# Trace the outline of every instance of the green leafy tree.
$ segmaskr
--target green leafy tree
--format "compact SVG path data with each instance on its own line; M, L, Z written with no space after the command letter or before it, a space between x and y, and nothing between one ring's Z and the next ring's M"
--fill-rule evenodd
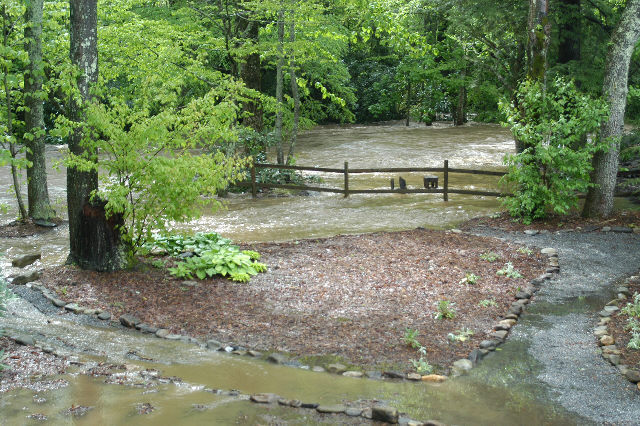
M27 210L21 194L19 170L28 167L31 163L18 155L24 152L24 147L20 146L16 127L22 127L24 123L17 114L20 108L22 99L21 82L24 77L24 68L28 60L28 55L22 48L21 44L22 40L19 36L24 12L24 7L18 2L4 2L0 7L0 18L2 43L0 53L0 76L2 80L2 88L0 95L2 102L2 108L0 108L0 166L9 166L11 170L12 180L20 217L23 220L27 218Z
M521 153L505 157L508 173L503 180L513 187L514 195L505 198L504 203L512 216L522 218L526 223L546 217L549 212L564 214L577 205L578 193L587 190L591 185L589 175L593 154L604 145L597 136L587 139L587 135L597 130L601 121L606 117L607 109L604 103L579 93L573 84L557 77L545 91L542 82L526 80L518 89L513 104L502 104L507 119L507 124L516 138L527 145Z

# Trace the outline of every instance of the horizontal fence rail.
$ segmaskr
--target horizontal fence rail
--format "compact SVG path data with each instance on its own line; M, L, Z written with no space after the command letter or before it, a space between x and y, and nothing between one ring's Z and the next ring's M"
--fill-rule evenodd
M513 195L496 191L486 191L459 189L449 187L449 173L482 175L502 177L507 173L502 171L479 170L455 168L450 168L446 159L443 167L367 168L349 169L348 161L344 163L344 168L332 168L270 164L254 163L251 168L251 181L239 183L239 186L251 187L252 197L256 198L258 189L281 189L302 190L318 192L339 193L347 197L352 194L443 194L444 201L448 201L448 194L457 194L481 196L501 197ZM438 188L436 176L425 176L425 188L408 188L401 183L399 188L385 189L350 189L350 175L366 173L443 173L443 186ZM256 169L271 169L305 171L342 174L344 178L343 188L335 188L306 185L262 183L257 182ZM620 171L617 176L631 178L640 177L640 170ZM631 196L633 192L615 193L615 196ZM427 178L436 178L431 179L435 185L427 187ZM585 194L580 194L579 198L584 198Z
M449 188L449 173L472 174L494 176L504 176L507 172L495 171L449 168L448 160L444 160L444 167L412 167L394 168L390 167L376 168L363 168L349 169L348 161L344 163L344 168L332 168L254 163L251 168L251 181L240 184L251 187L252 196L256 198L258 189L281 189L302 190L320 192L339 193L347 197L353 194L443 194L444 201L448 201L449 194L458 194L499 197L509 195L495 191L484 191ZM344 178L343 188L334 188L304 185L264 183L257 182L257 169L270 169L304 171L342 174ZM407 188L405 183L400 182L400 186L396 189L392 184L390 189L350 189L350 175L369 173L443 173L443 186L438 188L436 176L425 176L425 188ZM427 187L427 178L431 178L432 182L428 185L435 185Z

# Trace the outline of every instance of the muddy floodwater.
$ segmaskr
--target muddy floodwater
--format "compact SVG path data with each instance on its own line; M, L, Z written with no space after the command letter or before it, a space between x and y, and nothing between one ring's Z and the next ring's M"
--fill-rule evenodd
M10 313L0 324L10 334L29 334L45 344L70 352L82 363L127 363L132 370L155 369L163 376L181 378L180 382L157 382L147 386L106 384L103 379L79 374L65 375L70 386L42 393L22 390L0 396L0 425L37 423L26 417L36 412L46 415L51 424L151 424L155 425L194 424L267 424L281 420L293 424L313 424L324 420L304 410L252 404L242 397L257 392L271 392L291 399L330 404L368 400L384 401L418 420L434 419L450 424L581 424L579 417L565 413L543 386L527 383L528 376L534 376L540 367L528 353L526 344L512 345L502 353L492 354L471 375L437 385L349 378L276 365L212 351L190 344L148 337L139 334L76 323L52 313L42 313L21 299L9 302ZM399 194L353 195L345 199L342 195L314 193L308 196L265 196L254 199L246 194L225 197L226 209L216 212L204 212L202 218L187 225L176 225L176 229L195 231L215 231L238 242L278 241L356 233L408 229L419 227L448 229L467 219L499 210L499 201L494 198L452 194L446 204L440 194L403 195ZM442 123L432 127L392 125L371 126L321 126L300 136L297 151L297 165L339 168L348 160L350 168L397 167L442 167L444 160L449 160L449 167L500 170L503 156L513 151L514 143L508 131L496 125L471 124L457 128ZM33 251L43 252L39 267L63 263L67 253L67 226L61 226L44 235L20 239L0 239L2 273L7 276L14 272L8 259ZM497 177L451 174L451 188L498 190ZM64 217L66 175L63 167L49 172L49 194L59 214ZM387 188L392 174L352 175L350 189ZM8 205L8 211L0 214L0 224L16 217L15 201L10 191L0 193L0 203ZM342 175L317 174L323 185L341 187ZM77 405L94 407L81 417L71 418L63 411ZM404 175L410 188L422 186L422 174ZM7 168L0 170L0 183L5 190L11 185ZM48 147L50 165L62 158L58 148ZM155 407L149 414L139 414L140 403ZM330 424L347 418L324 418ZM240 395L229 395L229 390L237 390Z

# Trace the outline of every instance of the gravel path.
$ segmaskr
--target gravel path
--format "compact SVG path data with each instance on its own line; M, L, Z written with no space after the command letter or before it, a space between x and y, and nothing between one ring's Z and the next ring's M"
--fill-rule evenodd
M592 423L637 424L640 420L640 397L636 386L627 381L618 371L600 356L592 330L598 321L597 313L607 302L615 297L615 288L621 279L638 272L640 268L640 235L596 232L584 233L573 232L543 233L531 236L518 232L506 232L480 227L471 231L477 235L492 236L530 246L555 248L559 250L561 273L543 287L511 335L504 348L507 352L510 346L526 347L528 357L533 358L533 377L527 378L534 387L544 390L545 395L537 395L550 400ZM514 386L523 385L515 382L518 378L514 378Z

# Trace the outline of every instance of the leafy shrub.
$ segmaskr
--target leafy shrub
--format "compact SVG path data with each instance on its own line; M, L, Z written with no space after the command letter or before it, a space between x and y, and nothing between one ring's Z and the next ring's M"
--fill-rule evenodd
M419 331L414 329L408 328L406 328L403 338L404 343L413 348L417 349L421 347L420 343L417 340L418 332Z
M443 300L438 302L437 308L437 312L434 319L452 319L456 317L456 312L454 306L456 304L447 300Z
M628 348L636 350L640 350L640 321L638 321L640 318L640 295L636 292L634 295L633 302L629 302L625 307L621 309L621 313L628 316L628 323L625 328L631 331L631 338L627 345Z
M489 307L494 307L498 305L494 299L483 299L485 300L481 300L478 304L478 306L486 308Z
M493 252L488 252L480 255L480 257L481 259L489 262L493 262L497 260L500 256L497 254Z
M606 104L599 100L594 100L578 92L573 83L556 77L545 90L540 82L525 81L519 87L511 104L502 103L501 107L507 118L506 124L525 148L521 153L506 156L505 161L509 173L501 180L513 187L513 195L502 200L512 217L520 218L526 223L543 218L551 211L558 214L565 214L577 205L579 192L584 192L592 185L590 181L591 161L593 154L598 150L606 148L606 144L595 137L589 140L587 135L596 131L607 114Z
M474 331L470 329L464 328L460 330L458 330L457 329L455 333L450 333L447 335L447 339L452 342L464 342L474 335Z
M170 274L178 278L201 279L218 275L229 278L234 281L243 282L248 282L251 277L267 270L266 264L257 262L261 254L248 250L242 251L229 240L216 233L198 233L192 236L173 235L155 238L152 244L147 245L147 249L160 248L164 250L171 256L178 256L186 252L192 252L194 255L176 263L175 267L169 268Z
M511 262L509 262L504 265L504 267L495 273L499 276L505 276L508 278L513 279L522 278L522 275L516 270Z
M418 351L421 355L418 360L412 359L410 361L413 367L417 373L422 374L429 374L433 371L433 367L430 364L425 358L426 354L426 349L423 345L419 347Z
M467 273L463 279L459 281L459 284L463 285L464 284L469 284L473 285L477 283L480 278L480 277L472 273Z

